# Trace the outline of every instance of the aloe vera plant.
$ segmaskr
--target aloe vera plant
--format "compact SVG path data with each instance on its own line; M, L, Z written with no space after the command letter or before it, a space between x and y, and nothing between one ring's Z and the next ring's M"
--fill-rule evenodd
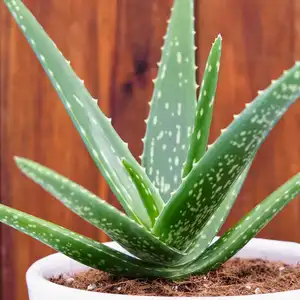
M89 266L114 274L132 277L159 277L173 279L182 278L191 274L201 274L216 268L235 254L253 237L284 207L300 193L300 173L297 174L258 205L235 226L218 239L214 239L234 203L247 175L252 162L260 146L270 131L292 103L300 96L300 66L299 62L263 91L245 108L221 134L212 146L207 144L212 116L221 55L222 37L218 36L212 46L205 69L198 99L195 75L194 14L193 1L174 0L164 46L150 106L141 165L137 162L112 126L110 120L102 113L97 104L54 43L20 0L4 0L51 81L94 161L125 210L124 214L77 184L49 169L25 158L15 158L17 164L22 172L41 186L71 210L104 232L128 251L131 255L112 249L105 245L56 225L0 204L0 221L35 238L72 258Z

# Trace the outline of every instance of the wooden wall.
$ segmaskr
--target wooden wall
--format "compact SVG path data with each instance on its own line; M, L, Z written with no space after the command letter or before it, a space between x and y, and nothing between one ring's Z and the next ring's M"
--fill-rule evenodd
M122 137L130 143L130 148L137 157L141 153L141 140L145 129L144 123L152 90L152 79L156 72L156 63L160 56L160 49L172 0L24 0L68 59L94 96L100 98L100 105L107 114L113 117L113 124ZM54 222L96 239L105 240L105 235L78 218L30 181L20 174L13 161L13 155L28 157L60 172L117 205L83 146L63 107L29 47L1 1L0 8L0 63L1 75L0 79L1 171L1 202ZM231 121L234 113L240 112L246 102L255 97L257 90L266 87L270 80L280 75L282 70L291 67L295 59L300 59L300 2L295 0L196 0L197 28L197 43L200 47L197 55L200 77L211 43L219 32L224 36L220 81L212 129L212 140L217 137L221 129ZM300 126L300 107L298 102L286 115L271 134L258 154L245 186L226 226L232 224L257 203L299 170L300 156L299 130ZM48 248L20 233L0 225L1 264L0 283L0 300L27 300L24 277L26 268L37 259L52 252ZM264 237L300 241L300 202L294 201L259 235Z

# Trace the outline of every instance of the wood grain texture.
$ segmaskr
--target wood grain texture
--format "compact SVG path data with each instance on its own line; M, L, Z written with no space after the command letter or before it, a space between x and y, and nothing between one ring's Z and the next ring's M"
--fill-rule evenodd
M24 0L82 78L93 95L100 98L100 107L113 118L113 124L123 139L127 141L134 155L138 157L142 150L141 138L144 134L149 101L153 87L152 80L156 75L160 51L172 0L88 0L64 0ZM0 6L0 132L1 202L54 222L96 239L106 241L106 236L70 212L37 186L19 173L12 159L14 155L28 157L60 172L119 207L90 158L73 125L31 50L1 1ZM294 60L300 59L300 5L297 0L196 0L197 43L200 48L197 52L200 79L212 41L220 31L223 37L223 52L220 78L211 133L211 142L217 137L221 129L231 122L233 114L241 111L246 103L255 97L257 90L266 87L271 80L279 76L282 70L291 67ZM259 152L240 196L223 230L234 223L251 208L299 170L300 160L300 144L298 134L300 127L300 106L298 101L278 124ZM24 277L26 270L31 263L51 252L48 248L22 234L0 225L1 264L0 283L0 299L20 300L27 299ZM261 232L261 237L300 241L299 227L300 223L300 204L295 200L269 225Z
M255 0L251 1L229 0L220 1L216 0L200 0L198 7L198 27L200 50L198 54L198 59L201 74L212 39L220 32L223 37L223 52L221 62L221 70L211 133L211 142L220 134L220 129L226 127L233 119L233 114L237 114L244 108L244 104L252 100L256 95L258 90L263 89L274 79L281 75L283 70L291 67L295 59L300 59L300 53L297 49L297 27L300 23L299 6L296 12L294 1L268 0ZM245 214L259 202L299 170L300 160L300 146L298 137L300 106L298 101L278 124L260 149L252 167L243 189L231 214L222 232ZM298 241L300 240L300 232L294 229L300 223L299 214L300 206L299 201L294 201L272 222L258 235L262 237Z
M46 165L71 178L96 193L106 197L105 192L100 190L103 186L98 171L89 157L86 150L63 107L23 36L9 16L9 21L5 27L6 56L0 58L8 65L1 74L4 85L2 92L1 102L3 114L1 138L1 154L3 181L2 179L3 190L1 199L4 203L59 224L96 239L104 240L105 236L69 211L33 183L20 174L13 161L13 155L24 156ZM86 85L95 97L109 87L99 87L98 62L101 57L97 50L98 44L98 19L97 15L98 1L90 1L88 6L84 5L85 1L64 1L63 6L61 0L43 2L39 1L25 1L50 35L56 42L58 46L71 61L73 66L80 77L85 79ZM33 261L51 252L48 248L22 234L7 228L3 228L5 240L12 241L3 245L4 256L2 272L4 272L2 294L4 299L26 299L26 292L24 278L25 271ZM110 34L110 28L102 27L102 32ZM109 110L107 104L102 103L105 111Z

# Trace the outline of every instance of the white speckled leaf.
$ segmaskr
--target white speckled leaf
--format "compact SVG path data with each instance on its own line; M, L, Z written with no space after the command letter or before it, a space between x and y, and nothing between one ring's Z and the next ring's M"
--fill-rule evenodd
M239 193L248 174L252 161L248 166L243 172L232 187L228 194L216 211L203 228L201 232L197 238L189 247L186 252L188 254L175 264L180 265L186 264L193 261L201 255L207 248L211 243L221 228L225 221L236 200Z
M258 205L235 226L228 231L212 245L196 260L188 267L185 268L183 273L177 275L177 277L184 277L191 273L196 274L204 274L213 269L215 269L234 255L243 247L267 224L291 201L298 195L300 194L300 173L298 173L268 197L260 204Z
M175 0L163 50L157 79L155 81L154 93L150 105L150 114L147 123L147 128L144 143L144 151L142 157L142 162L149 177L159 190L162 197L165 202L169 200L171 192L175 190L180 184L183 166L186 159L189 138L192 131L196 108L196 95L194 30L194 1L189 1Z
M157 220L153 230L154 234L169 245L184 252L201 232L205 225L213 215L227 195L234 183L249 163L270 131L291 104L297 100L300 94L300 63L296 63L294 67L288 71L264 91L259 92L258 96L240 115L236 116L234 121L221 135L187 176L178 190L174 193Z
M202 81L197 108L196 118L195 119L193 132L191 138L186 161L184 166L184 170L183 175L184 177L190 172L193 167L193 164L197 163L206 152L210 129L211 122L213 113L214 102L218 79L220 63L222 40L221 36L219 35L213 44L207 61Z
M54 224L19 211L0 204L0 222L8 225L38 240L43 243L77 261L93 268L99 269L115 275L121 275L129 277L161 277L168 276L169 272L167 268L161 268L157 265L153 264L149 264L135 258L112 249L98 242Z
M50 193L70 209L84 219L103 231L115 241L132 254L148 262L170 265L182 258L182 254L175 250L170 248L159 240L143 227L98 197L87 190L55 172L35 162L22 158L16 158L17 165L25 175L26 175Z
M102 112L97 105L97 101L93 99L85 87L83 83L76 75L66 60L56 46L22 2L18 0L6 0L5 2L38 58L61 99L65 107L82 138L88 150L110 186L127 213L134 219L149 228L153 222L153 211L147 211L139 194L136 188L122 163L121 158L126 158L138 171L140 167L128 149L127 145L120 138L113 128L110 121ZM147 176L142 175L144 184L147 185L155 197L153 197L156 201L151 207L155 206L156 210L160 211L163 206L163 202L156 190Z

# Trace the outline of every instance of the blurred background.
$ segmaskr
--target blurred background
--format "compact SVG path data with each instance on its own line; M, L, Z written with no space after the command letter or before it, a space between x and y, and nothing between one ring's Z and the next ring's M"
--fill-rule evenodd
M78 75L83 78L92 95L100 100L100 105L104 112L113 118L113 125L124 140L128 142L131 150L137 158L142 150L141 140L145 130L144 120L148 113L148 105L153 87L152 82L157 70L156 63L160 57L160 51L172 0L24 0L37 18L71 63ZM94 165L69 118L28 44L1 1L0 8L0 90L1 202L59 224L77 232L102 241L107 240L106 236L69 211L40 188L22 175L17 169L13 160L14 155L27 157L54 169L99 195L114 205L119 206ZM211 44L219 32L223 37L223 49L220 77L211 132L211 142L219 135L220 129L226 127L235 113L239 113L247 102L254 98L258 90L264 88L285 69L290 68L295 60L300 58L300 1L294 0L196 0L196 11L198 78L201 77ZM278 124L260 150L236 205L222 231L234 223L260 201L299 170L300 162L300 105L299 100ZM25 271L36 260L52 252L49 248L7 227L0 225L0 300L26 300ZM300 242L300 201L294 201L260 233L260 237Z

